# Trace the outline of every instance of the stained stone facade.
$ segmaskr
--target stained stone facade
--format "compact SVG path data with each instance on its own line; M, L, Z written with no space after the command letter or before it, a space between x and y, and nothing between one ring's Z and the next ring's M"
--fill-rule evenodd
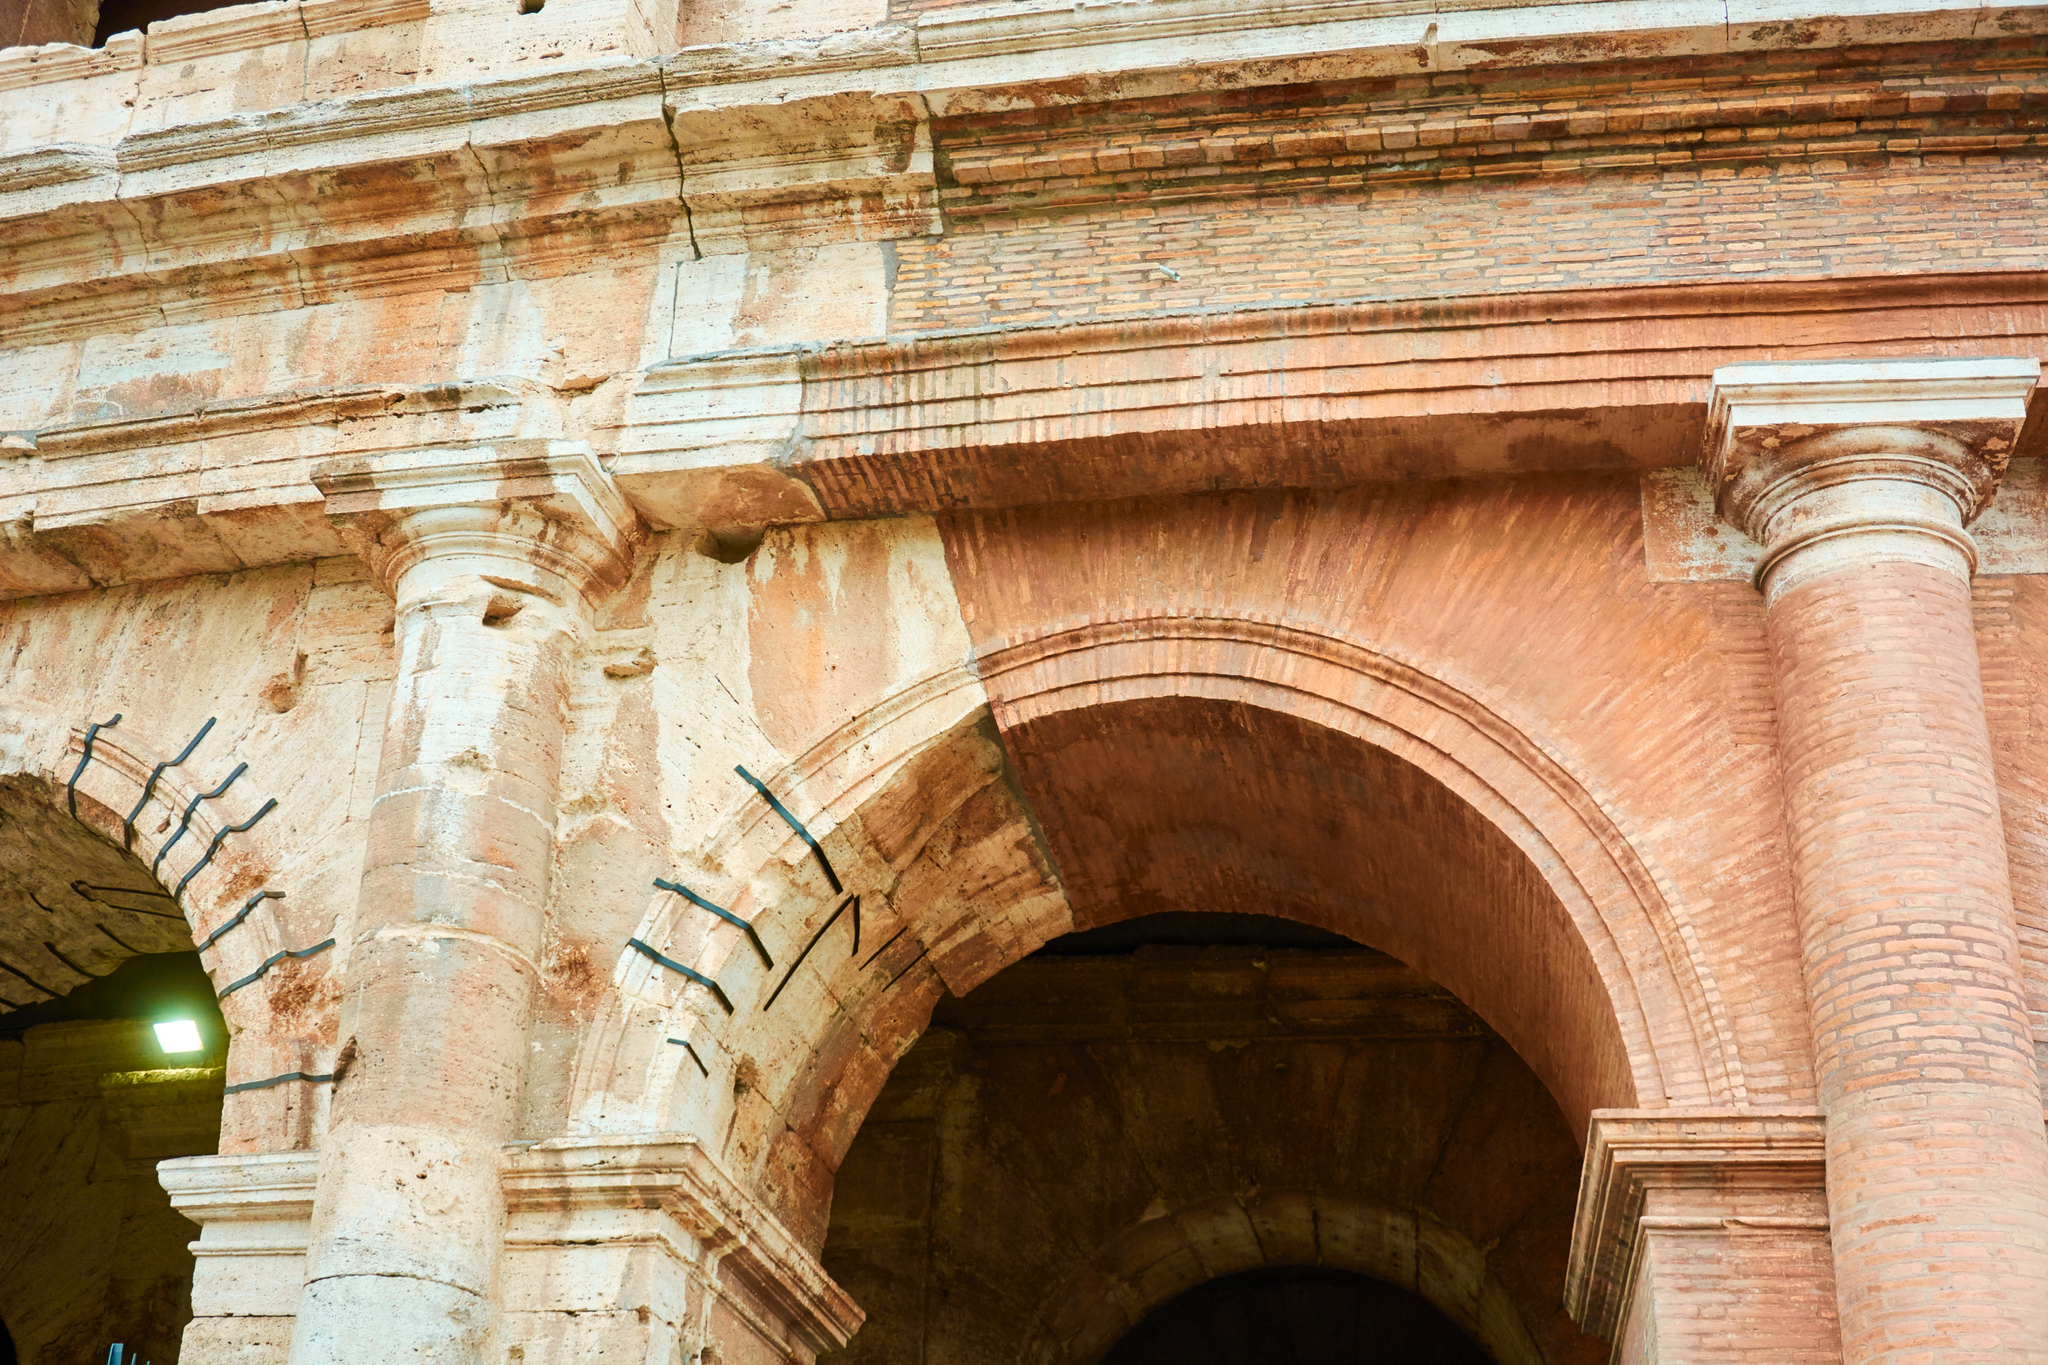
M1387 1342L1500 1365L2041 1365L2048 1360L2048 476L2048 7L1927 0L1612 0L1459 7L1430 0L789 0L271 0L152 19L35 0L2 16L0 182L0 1220L72 1258L0 1252L0 1317L24 1363L75 1362L122 1338L181 1365L1140 1361L1289 1336L1296 1361L1353 1360ZM197 950L218 996L227 1046L192 1066L154 1060L136 1023L5 1023L141 956Z

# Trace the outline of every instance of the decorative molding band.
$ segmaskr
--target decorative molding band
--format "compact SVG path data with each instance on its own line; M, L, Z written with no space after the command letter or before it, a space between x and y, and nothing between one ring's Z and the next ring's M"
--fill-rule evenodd
M878 341L729 352L667 362L581 397L515 379L301 391L214 402L180 411L54 425L18 438L33 449L0 463L0 598L314 559L347 552L325 515L315 471L468 463L521 442L586 439L635 511L652 525L733 527L1243 488L1302 487L1583 470L1639 473L1691 462L1704 440L1711 373L1720 364L1851 355L1910 357L2048 353L2048 279L2030 272L1580 290L1258 310L1168 314L1060 328L984 329ZM2041 397L2017 455L2048 454L2048 404Z
M666 1246L671 1266L694 1265L714 1290L772 1342L792 1337L813 1353L843 1348L866 1316L767 1209L737 1184L693 1136L649 1134L619 1138L556 1138L509 1150L503 1179L509 1215L508 1249L603 1256L614 1247ZM519 1283L516 1257L507 1267L514 1296L540 1292ZM552 1303L522 1297L520 1309L547 1311Z
M802 349L802 437L785 467L814 486L829 517L1101 499L1224 488L1329 487L1417 478L1492 476L1578 469L1643 469L1690 462L1702 447L1712 370L1738 361L1795 361L1850 355L1911 358L2048 352L2048 279L2029 272L1596 289L1264 310L1170 314L1059 327L985 329ZM2048 422L2038 422L2020 452L2048 445Z
M1455 7L1418 0L1307 0L1250 8L1223 0L1118 0L1073 6L1035 3L932 10L912 26L685 50L659 61L611 55L544 72L523 65L461 83L399 87L232 114L183 117L174 87L148 101L159 128L117 116L76 136L93 147L51 163L46 146L0 155L0 239L25 249L8 282L5 328L24 345L154 311L120 295L191 289L203 270L216 307L278 260L369 286L405 258L430 275L449 251L500 240L479 225L515 221L528 244L559 236L568 251L602 219L611 233L658 230L718 254L754 246L898 238L938 231L941 162L960 177L948 212L962 217L1070 202L1036 169L934 131L939 120L1100 102L1109 88L1120 103L1206 91L1377 81L1391 75L1769 52L1870 42L1981 42L2048 31L2048 13L2037 6L1964 7L1949 0L1902 0L1852 19L1768 9L1713 18L1648 0ZM1954 88L1962 121L1918 131L1856 122L1888 99L1852 91L1820 108L1719 96L1630 116L1552 119L1539 101L1519 113L1429 94L1391 102L1307 157L1283 137L1197 138L1165 159L1146 195L1249 193L1274 174L1290 183L1571 174L1672 163L1932 154L2041 155L2038 130L1984 124L2043 96L2037 86ZM249 53L249 62L299 68L303 46L323 35L423 20L425 0L299 0L267 7L241 6L165 21L104 53L62 46L0 52L0 90L111 76L142 93L144 68ZM570 210L545 188L582 176L603 188ZM404 182L387 193L326 194L333 177L352 174L363 185ZM1769 137L1706 138L1703 128L1772 127ZM1187 153L1206 170L1192 179L1164 167ZM1108 199L1108 189L1082 185L1077 202ZM113 108L118 89L90 96Z
M1650 1234L1657 1231L1812 1231L1825 1229L1825 1122L1817 1110L1595 1110L1587 1145L1566 1287L1566 1306L1583 1331L1612 1340L1625 1322ZM1656 1194L1685 1191L1687 1210L1673 1214L1657 1206Z
M195 1258L191 1307L196 1317L283 1316L294 1315L303 1286L319 1160L315 1150L276 1153L185 1157L160 1162L156 1171L174 1209L201 1226L200 1238L191 1245Z

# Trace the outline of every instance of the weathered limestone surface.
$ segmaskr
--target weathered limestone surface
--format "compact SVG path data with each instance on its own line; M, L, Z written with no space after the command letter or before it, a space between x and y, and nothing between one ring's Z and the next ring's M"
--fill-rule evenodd
M1849 6L1635 3L756 3L752 0L265 0L157 22L94 49L5 28L0 93L0 1010L61 994L134 952L203 946L231 1033L218 1138L164 1165L161 1182L201 1231L186 1362L778 1361L898 1349L902 1284L835 1285L834 1199L900 1131L862 1126L934 1016L1057 936L1168 909L1284 914L1399 957L1514 1049L1552 1175L1585 1154L1581 1202L1493 1228L1513 1199L1472 1161L1443 1168L1440 1246L1377 1186L1343 1196L1369 1274L1434 1245L1514 1267L1457 1311L1500 1361L1580 1359L1558 1296L1624 1360L2036 1361L2048 1336L2041 1067L2048 1058L2047 404L2034 381L2048 342L2048 6L1881 0ZM1066 1239L1069 1317L1019 1289L1001 1318L1079 1362L1158 1302L1139 1270L1184 1288L1235 1263L1253 1196L1220 1175L1157 1212L1105 1167L1077 1166L1057 1195L1110 1221ZM1184 1115L1185 1170L1204 1172L1247 1115L1287 1129L1255 1184L1301 1191L1295 1157L1371 1166L1357 1088L1212 1090L1135 1064L1102 1103ZM1024 1215L949 1228L963 1266L1054 1243ZM973 1100L1057 1146L1029 1078ZM1401 1062L1387 1093L1447 1094L1448 1080ZM1194 1046L1243 1060L1221 1009ZM1162 1220L1219 1260L1154 1245Z

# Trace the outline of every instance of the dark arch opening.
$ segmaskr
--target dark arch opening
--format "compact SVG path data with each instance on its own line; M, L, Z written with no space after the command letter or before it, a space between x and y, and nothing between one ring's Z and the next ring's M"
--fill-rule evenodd
M1254 1360L1266 1365L1493 1365L1486 1354L1471 1342L1439 1308L1412 1291L1358 1274L1318 1267L1274 1267L1214 1279L1170 1300L1145 1317L1102 1358L1102 1365L1233 1365Z
M0 1074L11 1079L0 1110L0 1304L13 1358L30 1365L102 1360L117 1341L142 1361L175 1365L191 1306L194 1224L174 1210L156 1175L159 1160L218 1151L228 1038L218 1000L182 909L145 860L71 815L67 791L19 774L0 781Z
M1120 918L1056 938L958 997L941 998L922 1037L898 1060L836 1170L822 1263L869 1315L844 1353L846 1365L963 1353L1050 1365L1221 1359L1345 1365L1585 1365L1608 1352L1572 1325L1561 1307L1580 1154L1553 1096L1508 1043L1427 975L1333 930L1251 911L1170 911Z

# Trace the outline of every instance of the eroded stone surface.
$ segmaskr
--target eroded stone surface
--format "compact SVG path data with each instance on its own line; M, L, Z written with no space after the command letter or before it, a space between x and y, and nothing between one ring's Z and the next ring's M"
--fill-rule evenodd
M1060 934L1166 908L1280 911L1395 951L1496 1028L1583 1139L1601 1110L1773 1113L1826 1104L1831 1149L1889 1219L1920 1208L1853 1119L1855 1052L1828 1011L1944 1029L1829 958L1810 846L1865 806L1807 751L1839 745L1956 787L1974 872L1920 853L1873 874L1985 906L1998 1105L2014 1140L1977 1163L1979 1207L2027 1208L2048 997L2038 579L2042 403L2019 374L2048 336L2040 198L2048 42L2041 6L1883 0L1844 15L1754 6L1131 3L678 5L665 0L269 0L163 20L94 49L58 43L0 49L0 953L0 1001L60 990L135 950L203 943L232 1030L218 1155L163 1175L206 1233L187 1356L257 1365L372 1352L366 1329L453 1362L796 1360L840 1346L859 1313L818 1266L843 1162L932 1016ZM1709 526L1672 472L1714 455L1716 370L1809 363L2006 365L2012 382L1958 504L1950 578L1982 530L1973 590L1900 611L1891 664L1812 690L1731 526ZM1124 1219L1092 1230L1055 1339L1094 1342L1145 1282L1214 1272L1191 1248L1299 1240L1306 1202L1187 1188L1167 1218L1105 1166L1058 1192ZM1877 1261L1821 1285L1823 1260L1877 1254L1809 1227L1753 1275L1641 1220L1722 1216L1685 1201L1576 1234L1639 1239L1641 1262L1600 1272L1624 1360L1676 1342L1689 1284L1883 1301ZM1504 1266L1562 1266L1563 1220L1493 1227L1513 1198L1479 1176L1444 1184L1432 1216ZM1928 1346L1950 1321L1888 1299L1845 1337L1857 1365ZM1286 1089L1181 1079L1158 1102L1212 1103L1217 1129L1288 1110ZM1549 1281L1503 1274L1503 1302L1546 1361L1572 1356ZM1359 1265L1457 1249L1353 1208ZM1964 750L1907 731L1913 685L1974 725ZM1956 1314L2022 1324L2039 1305L1956 1282ZM1095 1077L1105 1112L1149 1091L1143 1067ZM1175 1165L1209 1173L1221 1149L1191 1121ZM1938 994L1943 965L1909 961L1883 980ZM1884 421L1939 426L1925 393ZM1816 639L1864 607L1830 597ZM1010 1229L961 1233L969 1261ZM1903 901L1885 922L1929 948Z

